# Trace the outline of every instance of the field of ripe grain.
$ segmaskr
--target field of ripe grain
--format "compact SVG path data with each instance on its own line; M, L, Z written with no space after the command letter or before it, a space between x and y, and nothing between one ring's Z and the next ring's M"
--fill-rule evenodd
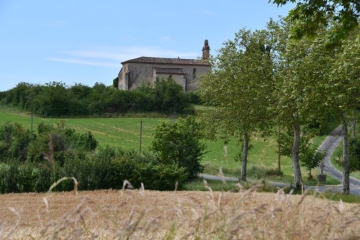
M360 204L348 204L320 199L313 196L307 196L266 193L259 193L252 189L247 191L233 192L190 192L186 191L166 192L139 190L108 190L88 192L68 192L44 194L8 194L0 195L0 214L1 218L0 239L360 239Z

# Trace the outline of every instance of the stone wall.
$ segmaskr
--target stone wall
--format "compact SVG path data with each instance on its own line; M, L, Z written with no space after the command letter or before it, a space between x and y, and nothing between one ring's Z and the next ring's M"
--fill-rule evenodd
M196 90L198 85L199 77L205 73L210 70L210 66L192 65L185 65L163 64L134 63L127 63L123 65L122 69L119 74L119 89L126 90L130 90L135 88L143 83L149 82L153 84L155 82L156 78L153 71L154 67L165 68L181 68L185 71L185 75L175 75L173 77L180 85L184 86L183 76L186 78L186 87L185 91L192 91ZM195 69L196 75L193 75ZM168 75L164 76L165 78L169 77ZM162 73L159 77L163 77Z

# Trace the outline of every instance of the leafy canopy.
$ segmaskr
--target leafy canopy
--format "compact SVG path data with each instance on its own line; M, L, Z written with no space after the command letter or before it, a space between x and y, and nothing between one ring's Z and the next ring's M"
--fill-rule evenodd
M331 42L335 42L346 37L359 23L360 11L360 0L273 0L272 3L282 6L288 3L296 3L296 7L289 12L288 19L293 22L296 22L292 30L292 35L296 38L300 38L304 36L311 36L316 35L319 28L332 22L340 26L333 32L329 36Z
M184 119L181 119L174 123L162 123L155 129L154 136L150 149L150 150L154 152L157 159L163 164L175 164L186 169L188 173L188 180L196 178L198 174L203 171L203 167L200 162L201 158L205 151L205 145L201 141L203 136L200 124L195 121L194 117L188 117Z

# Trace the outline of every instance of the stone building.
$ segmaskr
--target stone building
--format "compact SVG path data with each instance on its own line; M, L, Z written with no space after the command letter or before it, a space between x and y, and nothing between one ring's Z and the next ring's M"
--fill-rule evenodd
M154 84L157 78L167 78L171 77L179 84L183 87L184 91L193 91L197 89L199 77L200 75L204 74L210 70L210 64L205 60L209 60L210 50L208 40L205 40L202 52L203 52L201 60L193 59L169 58L147 57L140 57L122 62L122 67L118 75L118 89L125 90L131 90L144 83Z

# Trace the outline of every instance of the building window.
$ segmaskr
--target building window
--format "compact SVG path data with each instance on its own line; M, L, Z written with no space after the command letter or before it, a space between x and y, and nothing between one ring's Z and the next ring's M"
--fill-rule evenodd
M197 78L196 77L197 68L196 70L196 68L193 68L193 79Z

